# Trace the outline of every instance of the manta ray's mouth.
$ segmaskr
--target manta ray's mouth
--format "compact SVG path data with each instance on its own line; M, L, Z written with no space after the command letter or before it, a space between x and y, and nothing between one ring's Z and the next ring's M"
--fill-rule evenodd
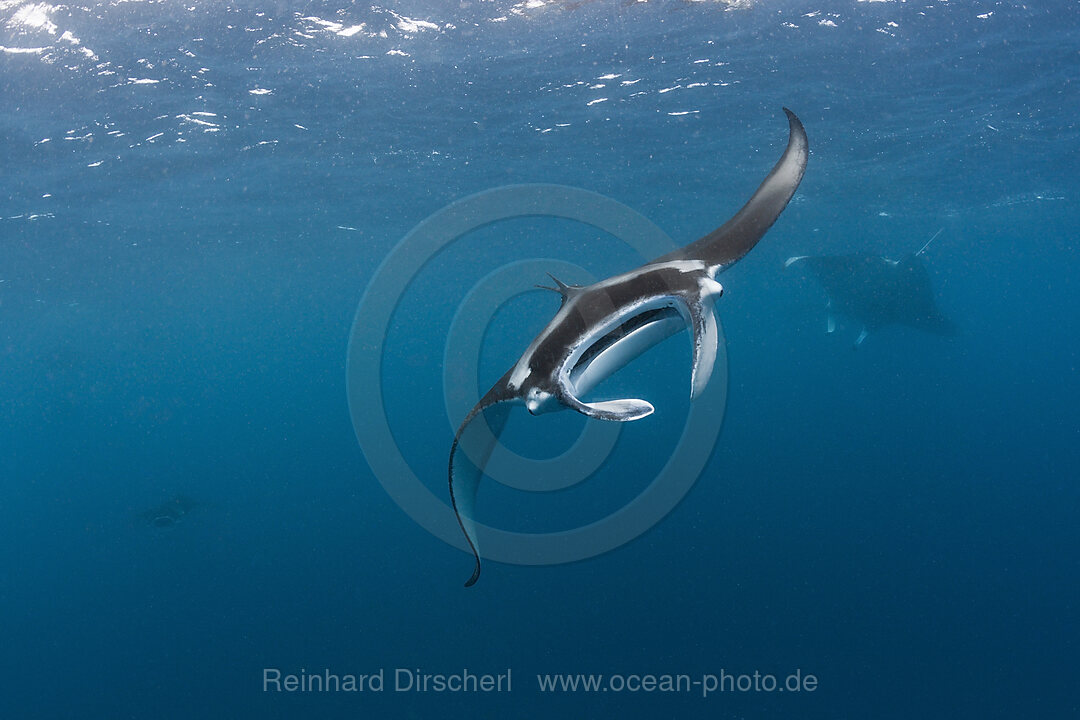
M571 378L578 378L590 365L595 360L606 351L635 332L653 323L673 318L682 319L679 313L674 307L660 307L645 311L631 317L619 325L586 348L575 364L571 371Z

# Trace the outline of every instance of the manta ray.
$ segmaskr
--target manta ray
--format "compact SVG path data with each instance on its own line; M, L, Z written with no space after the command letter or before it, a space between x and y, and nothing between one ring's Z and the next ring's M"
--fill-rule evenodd
M921 250L896 260L867 254L854 254L835 256L794 256L785 261L785 267L806 266L825 289L828 310L826 330L830 334L836 330L835 312L856 321L862 327L853 346L859 347L870 333L889 325L903 325L942 335L956 334L956 326L941 313L936 304L928 270L920 258Z
M718 331L712 305L724 290L715 277L747 254L778 218L802 180L808 157L808 143L803 124L785 107L790 136L784 153L750 199L730 220L700 239L637 268L587 286L569 285L551 277L562 300L561 308L520 357L467 414L456 433L450 451L448 472L451 502L476 564L466 586L474 585L480 575L481 563L473 512L478 485L511 404L523 404L532 415L569 409L591 418L620 422L636 421L651 414L655 407L645 400L632 398L586 402L586 393L650 347L689 326L692 337L691 399L702 392L709 380L718 346ZM484 435L469 428L482 413L493 431ZM464 469L454 462L460 446L465 448L473 467Z

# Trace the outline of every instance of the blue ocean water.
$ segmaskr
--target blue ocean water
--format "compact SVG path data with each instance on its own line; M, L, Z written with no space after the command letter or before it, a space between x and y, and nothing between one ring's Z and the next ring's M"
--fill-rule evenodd
M1074 3L951 2L395 2L390 4L118 1L85 5L6 0L0 14L0 717L25 718L704 716L730 718L1078 717L1080 583L1077 256L1080 77L1080 16ZM346 392L346 354L355 311L383 261L414 226L453 201L508 184L554 183L593 191L630 207L685 244L727 220L769 171L787 137L782 105L799 113L811 141L808 171L791 204L754 251L721 277L729 379L723 431L690 494L657 526L616 550L577 563L530 567L489 561L479 584L464 590L472 557L430 535L389 497L356 439ZM486 273L523 258L562 259L602 278L643 262L620 239L570 221L530 216L478 229L433 258L399 299L381 350L385 373L372 385L409 467L445 502L446 455L457 422L444 403L446 344L456 309ZM574 527L610 513L643 491L674 445L688 409L689 351L676 337L624 370L610 386L654 403L656 416L628 425L597 475L566 492L538 495L482 487L481 519L504 528L541 533ZM821 287L783 265L789 255L912 253L943 228L924 255L942 310L961 328L955 338L885 327L853 351L854 325L826 335ZM484 339L476 393L493 383L557 309L557 298L539 291L519 296L495 313ZM611 677L753 675L814 675L813 691L621 692ZM547 456L571 443L586 422L568 414L513 417L506 442L527 455ZM397 668L435 674L512 672L512 692L395 692ZM386 674L383 692L279 692L264 685L265 669L295 674ZM609 691L542 693L537 674L603 674Z

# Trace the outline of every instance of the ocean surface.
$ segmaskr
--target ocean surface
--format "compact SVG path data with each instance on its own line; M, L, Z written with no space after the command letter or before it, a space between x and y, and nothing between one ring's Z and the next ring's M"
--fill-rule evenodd
M1080 11L1076 3L957 0L853 2L392 1L380 6L344 2L122 1L88 4L0 0L0 718L553 718L1080 718L1080 424L1078 250L1080 223ZM440 540L394 497L428 488L437 523L450 522L446 456L463 411L510 366L559 307L543 268L569 282L605 278L649 260L615 233L541 212L470 227L420 259L398 244L424 221L460 200L507 187L526 198L562 185L615 201L639 222L685 245L729 219L768 173L787 141L786 105L804 121L812 152L793 201L751 254L721 276L726 379L714 377L720 401L688 400L691 355L686 334L667 340L596 389L599 396L648 398L657 413L625 427L593 473L561 492L529 493L487 481L478 494L477 519L496 528L537 535L566 532L606 517L645 492L679 442L689 412L723 421L681 503L628 541L575 562L487 562L478 584L464 589L473 562L457 534ZM892 324L852 349L861 324L845 317L830 335L822 286L787 257L860 253L902 258L938 235L922 255L939 308L959 329L949 337ZM515 409L503 441L522 456L555 457L598 422L568 412L536 417ZM458 308L499 269L520 288L466 321L484 332L451 347ZM373 284L397 257L423 265L392 297ZM374 342L352 342L373 323L360 301L388 302L393 314ZM312 688L327 675L355 676L362 692ZM380 374L352 377L353 352L379 359ZM485 691L467 677L509 675L508 687ZM385 470L392 444L410 471ZM385 426L394 443L358 440ZM594 690L564 685L594 675Z

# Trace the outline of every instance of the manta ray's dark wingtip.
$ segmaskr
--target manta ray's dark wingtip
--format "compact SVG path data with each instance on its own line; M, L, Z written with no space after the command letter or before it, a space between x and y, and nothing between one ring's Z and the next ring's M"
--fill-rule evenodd
M464 428L472 418L475 413L471 413L459 430L455 438L451 449L448 468L450 497L452 506L459 524L464 534L467 543L475 559L475 565L472 575L465 584L465 587L470 587L476 583L480 574L481 566L480 557L469 528L465 525L467 521L459 507L459 499L455 491L454 458L459 446L460 435ZM471 492L475 494L475 487Z
M801 121L794 112L785 106L782 108L788 119L789 123L789 129L792 135L802 138L805 137L805 129Z
M481 568L479 558L477 558L476 564L472 576L465 582L464 587L470 587L474 585L477 581L479 577Z
M455 506L455 511L462 529L465 533L466 540L475 558L475 564L473 572L469 579L465 582L464 587L471 587L476 583L480 575L481 569L481 560L477 548L465 527L464 523L460 514Z
M793 111L785 106L782 108L789 122L789 145L792 149L805 155L808 150L808 141L803 123ZM805 156L802 160L803 171L805 168ZM800 181L802 173L800 170Z

